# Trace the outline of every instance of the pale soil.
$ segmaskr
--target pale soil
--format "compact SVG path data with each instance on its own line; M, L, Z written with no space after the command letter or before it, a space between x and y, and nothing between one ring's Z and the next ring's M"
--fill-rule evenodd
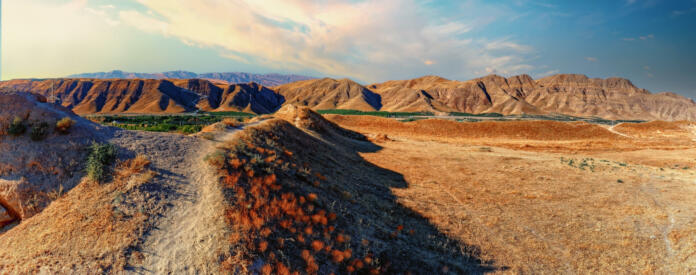
M225 251L224 243L226 228L224 220L223 195L218 187L214 173L203 159L214 150L216 142L199 138L185 137L178 135L165 135L140 132L133 132L141 135L133 138L141 142L132 149L144 153L152 158L155 169L162 171L163 177L161 184L171 191L165 199L168 203L167 208L157 220L139 248L143 255L143 259L130 259L135 273L172 274L207 274L219 272L219 264L221 256ZM121 146L129 146L126 142Z

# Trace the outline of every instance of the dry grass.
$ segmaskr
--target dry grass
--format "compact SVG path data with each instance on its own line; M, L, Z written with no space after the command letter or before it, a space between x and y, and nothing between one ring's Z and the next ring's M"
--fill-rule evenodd
M460 241L480 248L482 258L515 273L694 273L696 265L695 240L696 206L691 202L696 193L694 182L696 172L681 167L693 167L696 163L684 137L677 141L659 136L653 141L620 139L586 150L577 147L577 143L560 141L526 146L504 135L482 141L477 137L483 133L464 133L458 138L442 138L442 132L433 131L429 134L420 125L408 123L410 130L404 126L382 128L381 122L371 125L348 121L346 125L367 135L378 133L395 137L395 142L380 143L384 148L377 152L361 154L365 159L376 165L403 174L410 187L393 190L401 203L426 217L447 235ZM589 138L583 142L594 144L603 141ZM534 140L521 139L526 143L534 144ZM638 146L627 153L627 146Z
M465 259L470 255L468 248L444 237L432 225L394 202L387 185L400 185L398 176L388 171L369 165L356 155L349 144L364 146L369 144L347 139L339 146L323 141L340 139L312 132L302 132L284 121L270 120L256 126L250 127L239 133L235 142L224 146L221 151L208 157L208 162L219 170L220 184L224 188L229 204L226 214L231 231L230 241L232 248L228 257L222 263L230 272L286 274L296 272L313 274L346 273L372 274L410 271L418 273L445 267L456 273L486 270L473 259Z
M327 119L337 123L342 127L366 134L379 135L387 135L392 138L401 137L414 140L429 141L437 141L456 144L470 144L503 147L518 150L565 153L594 152L602 153L607 151L618 152L625 152L646 149L671 150L683 150L696 147L696 126L686 122L655 122L640 124L625 123L615 127L614 130L628 136L623 136L610 132L607 127L581 122L558 122L554 121L458 122L435 119L421 120L410 122L401 122L388 118L360 116L326 115ZM653 128L665 126L667 130L655 132Z
M131 204L141 195L136 187L146 183L153 174L147 167L149 162L145 157L139 156L133 159L126 160L117 164L112 182L100 184L85 180L67 193L53 202L40 213L28 219L0 236L0 242L5 249L0 251L0 270L12 273L32 273L40 271L54 273L91 272L121 272L127 264L131 249L139 240L147 214L141 211L139 207Z

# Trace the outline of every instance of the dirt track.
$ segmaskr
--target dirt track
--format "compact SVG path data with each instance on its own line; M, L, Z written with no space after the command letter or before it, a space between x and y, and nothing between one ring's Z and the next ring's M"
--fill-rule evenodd
M168 190L165 200L168 205L155 222L154 226L144 238L144 242L140 247L143 257L140 264L134 266L134 272L145 274L214 273L219 270L218 257L222 251L220 239L224 238L225 227L222 210L222 193L217 187L213 173L203 159L214 150L215 142L207 140L173 134L160 134L135 131L119 131L120 135L116 136L112 142L132 151L147 155L152 161L151 167L160 175L154 179L164 190Z

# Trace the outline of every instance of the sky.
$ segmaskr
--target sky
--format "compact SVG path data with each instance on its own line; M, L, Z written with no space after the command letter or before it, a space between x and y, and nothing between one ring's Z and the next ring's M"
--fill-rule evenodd
M458 80L465 80L495 73L504 76L527 74L537 78L559 73L575 73L604 78L614 76L628 78L636 85L654 92L671 91L696 99L696 0L597 0L575 1L525 0L315 0L1 0L1 79L60 77L78 73L118 70L141 72L184 70L200 73L209 72L291 73L320 77L350 78L364 84L432 75Z

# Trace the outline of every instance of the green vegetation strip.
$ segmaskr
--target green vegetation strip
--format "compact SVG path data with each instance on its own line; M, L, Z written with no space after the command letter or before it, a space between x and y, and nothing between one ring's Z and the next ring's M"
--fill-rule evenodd
M241 121L242 118L254 116L253 114L234 112L219 112L215 113L192 114L170 115L98 115L88 116L87 118L93 121L106 125L113 126L129 130L137 130L157 132L177 132L186 134L197 133L205 126L222 121L224 119L232 118Z

